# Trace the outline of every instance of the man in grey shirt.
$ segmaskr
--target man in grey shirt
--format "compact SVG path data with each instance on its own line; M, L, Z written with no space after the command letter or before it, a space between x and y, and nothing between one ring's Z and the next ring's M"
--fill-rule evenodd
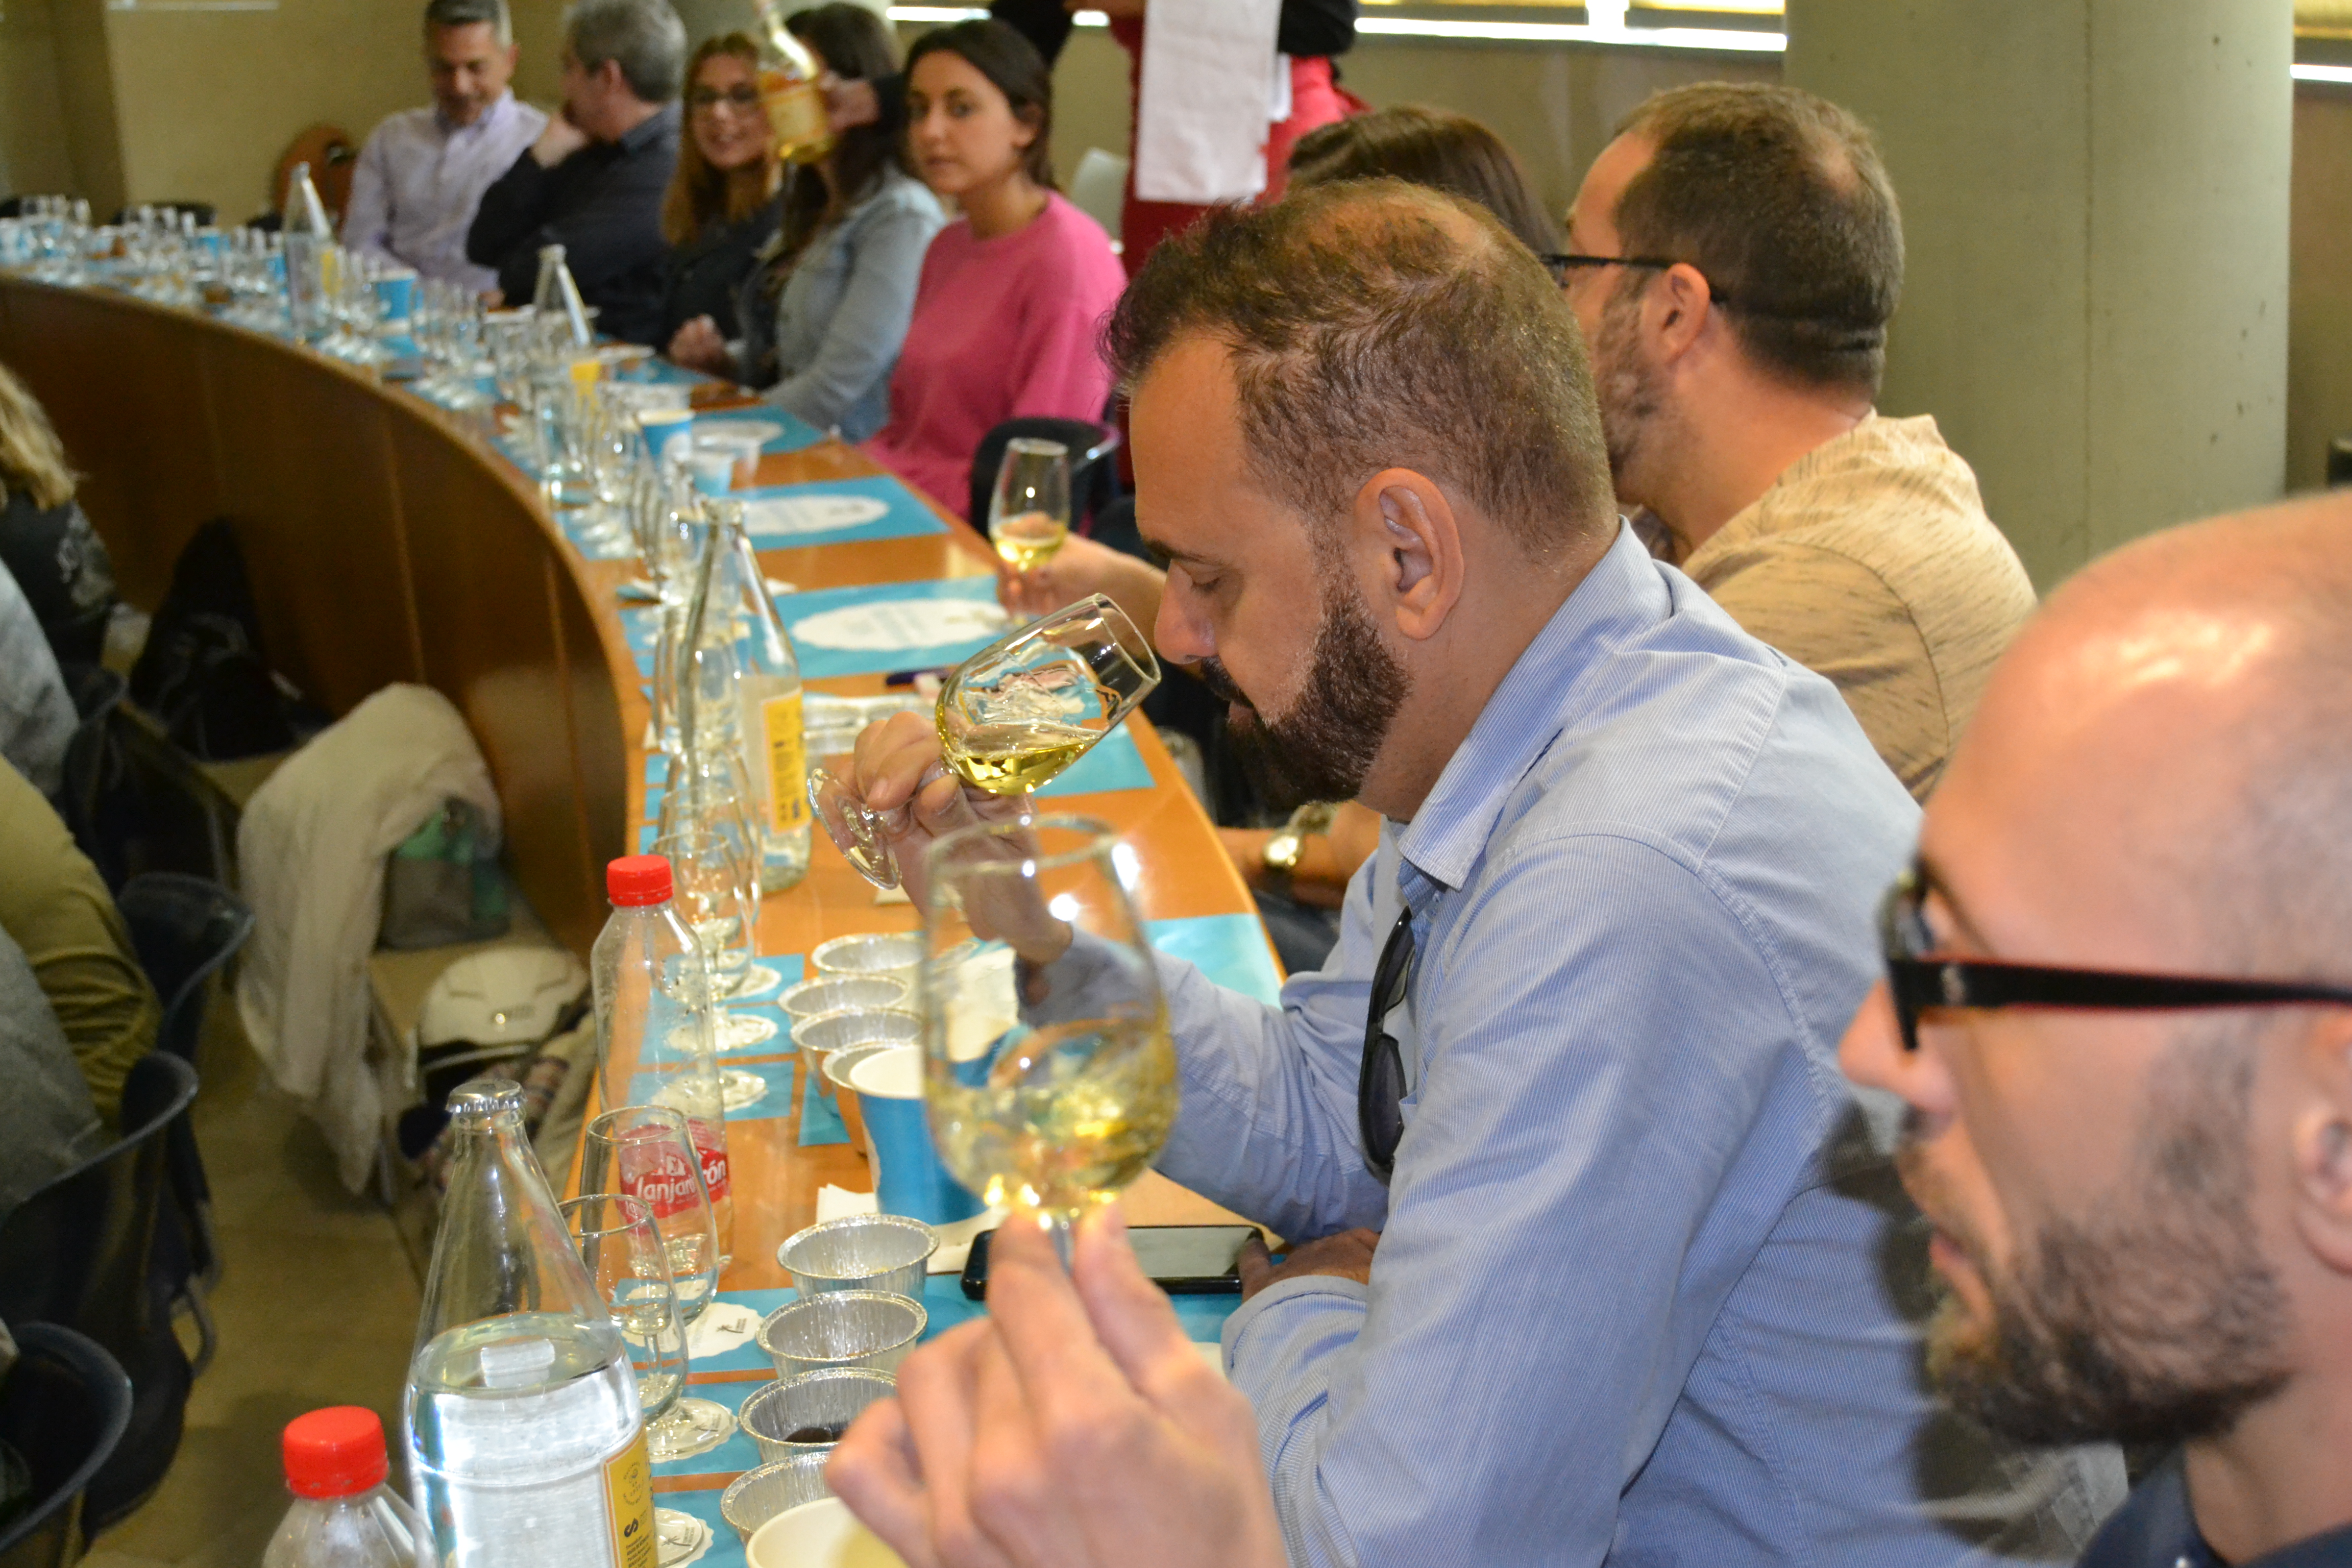
M103 1149L106 1139L88 1089L55 1014L20 947L0 930L0 1080L8 1091L0 1097L0 1216L5 1216L47 1182Z

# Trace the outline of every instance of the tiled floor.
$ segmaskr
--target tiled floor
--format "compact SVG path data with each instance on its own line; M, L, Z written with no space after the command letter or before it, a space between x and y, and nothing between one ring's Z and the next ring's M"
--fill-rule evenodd
M390 1215L370 1196L355 1198L341 1190L324 1141L261 1068L226 1004L215 1007L199 1064L205 1081L194 1115L214 1193L225 1272L212 1300L220 1342L216 1358L194 1388L175 1465L153 1500L92 1544L90 1568L251 1568L288 1505L278 1459L279 1433L287 1421L309 1409L337 1403L367 1405L384 1417L399 1469L397 1406L419 1306L419 1268Z

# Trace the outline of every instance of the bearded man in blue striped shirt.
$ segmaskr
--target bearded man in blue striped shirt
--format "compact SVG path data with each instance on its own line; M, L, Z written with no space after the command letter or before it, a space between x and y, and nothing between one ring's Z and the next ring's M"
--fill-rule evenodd
M1832 686L1755 640L1620 523L1579 331L1542 266L1487 216L1427 190L1372 181L1213 216L1156 251L1114 314L1107 342L1131 402L1139 526L1171 563L1154 640L1218 690L1270 801L1358 798L1387 818L1380 851L1353 879L1338 950L1267 1008L1162 958L1183 1103L1161 1170L1298 1243L1281 1265L1254 1260L1223 1345L1271 1482L1271 1518L1195 1509L1181 1455L1160 1466L1036 1358L1006 1373L1013 1327L973 1324L905 1364L898 1400L855 1430L833 1481L913 1563L1248 1563L1279 1542L1293 1564L1935 1564L2071 1560L2123 1490L2112 1449L2033 1453L2000 1443L1940 1405L1920 1368L1925 1237L1891 1170L1892 1102L1863 1103L1837 1072L1835 1044L1874 977L1873 908L1911 847L1917 814ZM869 806L916 805L898 864L989 806L940 774L930 726L908 715L862 736L855 772ZM1087 954L1033 932L1021 958L1045 973ZM1181 1398L1181 1374L1138 1384Z

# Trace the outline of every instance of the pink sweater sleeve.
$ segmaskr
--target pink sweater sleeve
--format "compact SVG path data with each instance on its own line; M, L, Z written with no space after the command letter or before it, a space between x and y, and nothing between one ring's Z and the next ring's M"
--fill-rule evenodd
M1076 222L1063 226L1066 242L1061 266L1030 296L1029 307L1016 331L1008 363L1008 383L1011 395L1008 417L1035 416L1097 420L1103 416L1111 387L1110 371L1100 356L1098 339L1102 321L1117 301L1125 279L1123 271L1092 221L1073 213Z

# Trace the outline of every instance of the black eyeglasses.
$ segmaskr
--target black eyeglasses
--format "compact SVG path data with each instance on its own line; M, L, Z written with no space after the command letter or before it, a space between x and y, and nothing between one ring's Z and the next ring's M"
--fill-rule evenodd
M1918 1017L1925 1011L1941 1008L1994 1009L2017 1006L2126 1011L2211 1009L2319 1004L2352 1005L2352 989L2295 982L2173 975L1935 958L1934 938L1922 911L1927 880L1916 866L1895 882L1881 909L1881 935L1893 1006L1906 1051L1916 1051Z
M1384 1027L1387 1016L1403 1001L1416 957L1409 908L1402 910L1379 956L1370 992L1358 1095L1360 1133L1365 1163L1370 1172L1385 1184L1391 1178L1402 1130L1402 1101L1404 1091L1404 1074L1399 1045Z
M688 94L688 104L695 110L708 110L723 102L743 112L758 107L761 101L761 94L757 87L746 84L735 87L722 93L716 89L698 88Z

